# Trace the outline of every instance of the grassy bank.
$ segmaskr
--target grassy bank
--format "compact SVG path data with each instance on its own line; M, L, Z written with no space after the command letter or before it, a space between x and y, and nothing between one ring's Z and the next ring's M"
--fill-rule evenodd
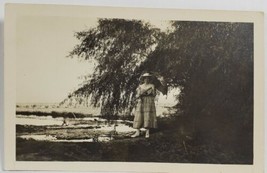
M161 119L159 122L159 127L157 131L154 131L149 139L145 139L143 136L138 138L121 138L107 142L77 143L36 141L17 138L16 143L16 157L18 161L105 161L150 162L160 162L183 163L210 163L233 164L252 164L252 157L250 157L249 152L242 153L238 148L242 148L242 146L237 146L234 149L230 144L228 145L210 140L200 141L190 138L179 132L180 129L174 121L170 119ZM89 133L86 130L82 133ZM243 145L247 145L244 142Z
M234 164L248 164L252 162L245 160L241 156L229 151L224 151L222 146L214 143L200 145L196 145L193 143L187 143L185 148L182 141L178 138L173 138L159 131L159 133L152 135L150 139L141 138L117 140L105 143L66 143L62 142L58 143L39 141L17 139L17 151L16 149L17 160L22 161L22 160L27 161L118 161L141 162L161 162L184 163L211 163Z

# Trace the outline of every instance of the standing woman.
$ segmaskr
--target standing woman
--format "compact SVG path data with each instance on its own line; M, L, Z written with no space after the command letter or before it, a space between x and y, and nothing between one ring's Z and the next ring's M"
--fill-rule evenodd
M146 130L145 137L149 139L149 130L152 128L157 128L156 110L155 105L155 101L154 101L156 94L156 90L154 84L152 84L152 75L148 73L144 73L140 78L141 84L138 86L137 91L137 103L135 111L135 116L133 124L133 128L137 129L136 130L135 134L130 137L135 137L140 136L140 128L144 127Z

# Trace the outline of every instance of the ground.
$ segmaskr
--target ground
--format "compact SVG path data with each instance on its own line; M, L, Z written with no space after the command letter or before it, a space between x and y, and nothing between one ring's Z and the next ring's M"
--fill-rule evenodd
M236 150L232 150L225 145L211 141L203 143L191 138L191 136L182 135L178 132L178 128L164 128L172 126L165 123L169 121L161 122L161 125L158 130L154 131L148 140L143 136L136 138L131 138L127 136L120 135L114 136L114 140L106 142L81 142L77 143L59 142L37 141L29 139L25 139L17 138L16 143L16 159L19 161L104 161L149 162L160 162L183 163L200 163L245 164L252 164L252 157L247 157L247 155L241 153Z

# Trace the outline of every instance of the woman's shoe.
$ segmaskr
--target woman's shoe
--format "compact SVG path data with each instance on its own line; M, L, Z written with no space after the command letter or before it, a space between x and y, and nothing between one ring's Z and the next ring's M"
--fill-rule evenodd
M131 136L133 138L140 136L140 130L138 130L135 132L136 133Z
M149 138L149 130L146 130L145 138Z

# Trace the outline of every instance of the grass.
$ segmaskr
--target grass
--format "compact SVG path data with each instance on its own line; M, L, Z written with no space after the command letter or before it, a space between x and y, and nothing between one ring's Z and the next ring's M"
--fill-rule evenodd
M19 161L110 161L133 162L152 162L185 163L206 163L229 164L252 164L253 158L251 155L251 151L245 151L242 146L249 146L246 141L242 140L237 144L233 145L233 143L219 143L218 141L208 140L202 141L198 138L194 139L188 138L183 134L180 133L176 122L170 119L161 119L159 122L159 126L158 130L153 132L150 138L146 140L143 136L136 138L122 138L108 142L80 143L52 142L28 140L17 138L16 143L16 159Z

